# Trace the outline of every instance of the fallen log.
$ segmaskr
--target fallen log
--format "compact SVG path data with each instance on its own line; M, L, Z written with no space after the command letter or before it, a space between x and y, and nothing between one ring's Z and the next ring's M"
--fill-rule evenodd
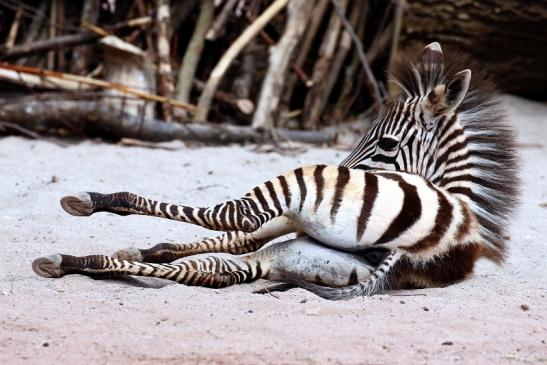
M283 129L257 129L249 127L207 123L192 123L186 124L170 123L157 119L125 113L119 109L102 104L96 101L64 100L50 95L48 99L38 99L34 96L5 100L0 103L0 120L18 124L27 129L38 132L46 131L52 128L65 128L69 126L76 130L80 130L86 133L98 133L119 139L124 138L133 138L147 141L160 142L176 140L216 144L241 143L267 143L279 140L289 140L316 144L333 143L335 139L335 131L302 131Z

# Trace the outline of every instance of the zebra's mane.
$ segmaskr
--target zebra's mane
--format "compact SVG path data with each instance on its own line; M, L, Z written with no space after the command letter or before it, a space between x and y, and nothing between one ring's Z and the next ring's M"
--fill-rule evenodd
M519 185L514 131L510 127L493 84L488 80L483 70L467 56L450 50L443 50L444 64L423 64L421 58L422 47L409 51L394 64L390 72L392 79L409 97L425 95L437 85L450 82L459 71L470 69L472 73L469 90L465 98L456 110L467 139L469 155L468 161L474 165L470 197L472 201L471 208L476 215L481 226L481 234L486 243L496 251L497 261L501 261L506 247L505 242L507 238L505 230L511 213L515 208L518 199Z

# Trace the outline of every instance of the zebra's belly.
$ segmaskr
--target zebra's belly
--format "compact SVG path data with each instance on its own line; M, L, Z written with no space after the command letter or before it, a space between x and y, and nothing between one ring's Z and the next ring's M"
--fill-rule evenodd
M296 218L296 222L299 228L315 239L329 246L348 251L355 251L374 246L380 246L390 248L409 246L419 239L424 237L433 228L438 207L437 192L425 183L421 176L405 175L403 182L378 175L378 187L373 199L367 199L366 193L363 197L363 185L358 183L353 185L351 180L346 189L337 209L333 210L333 201L329 195L325 200L331 204L322 203L317 209L313 204L305 204L304 208Z
M389 227L394 217L398 213L393 209L382 209L381 215L368 218L374 222L365 226L360 222L361 202L356 202L352 205L347 202L340 207L334 220L329 211L324 211L320 209L316 212L302 213L298 220L298 228L317 240L326 245L346 251L358 251L371 246L375 244L377 240Z

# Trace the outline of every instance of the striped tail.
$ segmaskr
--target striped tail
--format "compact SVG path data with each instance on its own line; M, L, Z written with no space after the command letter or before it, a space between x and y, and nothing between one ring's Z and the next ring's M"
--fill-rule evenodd
M286 273L282 275L282 281L288 285L292 285L297 286L311 292L324 299L331 300L348 300L360 296L369 296L380 293L388 289L388 277L390 272L401 257L403 255L395 250L385 257L382 263L371 275L367 280L354 285L336 288L319 285L306 281L290 273Z

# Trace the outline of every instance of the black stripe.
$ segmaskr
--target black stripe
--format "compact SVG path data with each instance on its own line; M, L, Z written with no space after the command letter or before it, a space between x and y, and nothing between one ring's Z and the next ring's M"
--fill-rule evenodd
M228 202L224 204L218 204L222 207L220 210L217 221L221 224L222 227L227 227L228 225L229 205L230 202Z
M183 213L187 218L190 221L196 224L200 224L199 223L193 215L193 208L187 206L183 206Z
M378 193L378 179L376 175L369 173L365 173L365 186L363 190L363 203L360 214L357 221L357 231L356 238L357 242L360 242L367 226L368 220L371 214L372 209Z
M331 222L334 224L339 207L340 207L343 196L343 192L345 187L349 181L350 177L350 170L345 167L338 167L338 173L334 196L333 197L332 205L330 214L331 218Z
M282 188L283 193L285 200L286 205L289 209L290 208L291 198L291 193L290 193L286 179L284 176L278 176L279 181Z
M159 205L157 201L149 201L149 202L151 206L151 211L155 214L157 214L158 211L165 216L167 216L167 208L168 204L166 203L159 203Z
M262 207L262 212L268 213L271 217L275 216L274 212L271 209L262 192L260 188L256 186L253 190Z
M268 190L270 196L278 213L277 215L281 215L283 212L283 210L280 203L276 193L272 182L268 180L265 184Z
M206 208L198 208L197 210L197 214L200 219L205 225L209 225L207 219L206 221L205 211L206 213Z
M411 246L404 249L409 252L417 252L434 246L441 240L448 229L452 220L452 215L453 207L441 191L436 190L438 198L439 206L437 212L433 229L428 235Z
M170 213L172 218L176 218L178 215L178 209L176 205L175 204L171 204L170 207Z
M230 226L235 227L236 225L236 215L237 203L231 201L227 203L228 205L228 209L227 214L228 212L227 221L229 222Z
M323 199L324 179L322 174L324 169L326 168L326 165L317 165L314 172L314 177L316 188L317 193L316 195L316 199L314 207L314 211L317 212L317 210Z
M411 185L404 180L402 176L392 173L382 173L380 176L397 181L404 194L403 204L401 210L384 233L374 244L381 244L389 242L393 240L418 221L421 215L421 202L415 186Z
M294 172L298 185L300 192L300 197L299 212L302 210L305 199L307 194L307 190L303 177L303 172L302 168L297 168L299 169L294 170Z

